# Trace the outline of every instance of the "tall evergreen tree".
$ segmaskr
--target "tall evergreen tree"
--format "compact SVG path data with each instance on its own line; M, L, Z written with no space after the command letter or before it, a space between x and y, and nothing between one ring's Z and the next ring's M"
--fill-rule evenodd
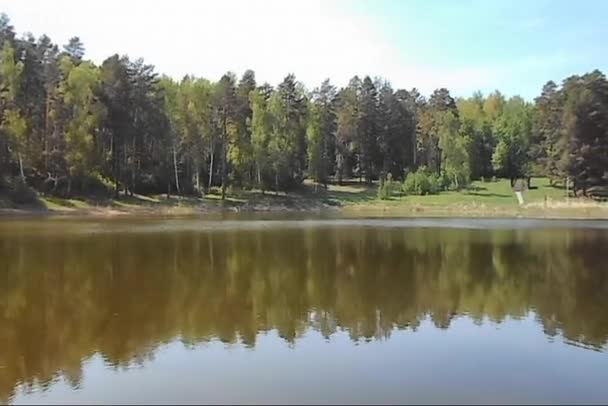
M510 179L513 186L517 178L529 176L531 169L529 159L529 151L530 147L533 121L532 122L533 107L521 98L516 96L509 99L505 105L503 113L498 119L495 125L495 131L497 135L498 141L493 157L493 161L494 169L501 175Z
M252 123L251 127L252 133L252 148L253 158L255 165L255 173L256 183L263 191L268 188L272 181L273 176L272 171L272 163L270 155L270 144L273 128L273 118L270 111L269 104L269 100L272 94L272 90L269 85L256 89L250 93L250 102L252 110Z
M378 168L381 164L379 159L378 136L380 132L379 123L378 98L378 93L375 85L369 76L366 76L363 81L361 89L361 97L359 131L356 140L359 152L359 175L364 177L369 184L375 176Z
M553 178L559 177L557 163L559 159L558 155L557 144L560 137L562 114L561 96L558 87L553 81L549 81L544 85L540 96L535 99L536 109L534 124L530 158L535 164L535 172L539 175L547 175Z
M92 63L86 62L75 66L68 60L64 65L66 80L63 91L64 102L69 115L65 136L66 148L66 160L68 167L68 183L67 194L70 194L73 179L85 177L95 172L98 166L96 161L95 148L98 136L105 111L103 104L97 98L98 89L100 85L99 70Z
M336 148L336 169L339 183L345 178L352 176L356 161L359 154L359 146L358 142L360 130L360 114L361 80L356 76L349 81L348 86L340 91L338 96L337 113Z
M69 39L68 43L63 46L63 50L72 60L76 64L80 63L84 57L85 51L84 45L78 36L74 36Z
M217 128L219 132L219 149L221 182L221 194L222 200L225 199L228 181L228 151L230 140L235 139L236 129L236 111L237 107L236 98L236 80L234 74L226 73L217 84L215 90L215 112L216 116L215 120Z
M335 141L337 122L335 108L337 93L336 88L330 84L329 80L325 80L320 87L313 92L313 99L311 103L307 133L308 139L308 150L309 174L317 182L327 186L329 176L334 172L335 152Z
M104 125L104 153L107 157L105 164L106 171L115 182L115 195L118 196L121 183L126 189L128 184L127 162L127 146L130 141L132 134L130 100L131 84L129 74L129 60L125 57L120 57L116 54L104 61L101 66L101 86L100 97L107 109Z
M252 110L250 102L250 93L256 89L255 73L251 70L247 70L243 75L237 86L236 93L236 109L235 114L236 125L234 137L230 144L229 153L230 160L233 168L233 177L238 184L251 186L253 174L253 162L251 136L251 130Z
M19 172L22 182L26 181L24 165L25 155L29 138L29 131L27 117L18 103L22 89L21 85L23 81L23 73L24 67L22 62L17 59L14 49L8 40L4 44L0 58L0 67L1 91L0 98L2 105L2 114L1 129L7 140L8 151L15 155L18 161L19 167Z

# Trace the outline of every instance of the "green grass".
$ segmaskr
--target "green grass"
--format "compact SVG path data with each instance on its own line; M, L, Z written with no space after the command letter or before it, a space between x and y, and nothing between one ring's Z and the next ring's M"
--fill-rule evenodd
M461 214L490 216L497 215L544 215L554 213L566 216L606 217L608 204L581 199L567 198L565 189L551 185L547 178L532 178L532 189L523 192L524 205L520 206L508 180L500 179L494 182L475 181L466 189L458 191L448 191L433 195L407 195L400 190L400 184L396 183L393 194L389 200L382 200L377 197L377 183L369 185L351 181L342 186L330 185L327 191L318 192L318 199L328 204L342 207L345 211L364 212L380 212L386 214L406 214L425 212L452 215Z
M508 180L499 180L495 182L473 182L469 188L458 191L448 191L433 195L407 195L400 191L400 185L396 181L393 194L389 200L380 200L377 196L377 183L370 185L353 181L347 182L343 185L330 185L327 191L317 191L317 197L327 203L337 205L372 205L376 204L387 205L398 205L415 204L435 206L458 205L465 204L497 206L518 206L518 202ZM524 203L544 201L545 196L551 200L565 199L565 192L561 189L550 186L548 179L534 179L532 183L533 189L524 192ZM310 197L315 196L311 193Z
M417 196L399 196L389 201L400 203L404 202L434 206L455 205L453 204L463 205L510 206L514 207L519 205L515 194L512 189L508 180L499 180L495 182L483 182L477 181L473 182L469 188L464 190L443 192L437 195ZM550 185L548 179L538 178L532 180L532 189L523 192L524 202L526 204L544 202L545 197L549 200L562 200L566 199L566 194L564 190Z
M569 212L576 216L607 216L608 204L573 198L567 199L565 190L550 185L548 179L533 178L532 189L524 192L524 206L520 206L508 180L501 179L494 182L473 182L468 189L423 196L407 195L401 192L401 185L395 181L394 193L389 200L379 200L377 191L378 183L367 184L354 180L345 181L342 185L330 184L327 189L307 179L296 191L278 193L255 190L235 190L222 201L219 190L214 189L203 197L185 196L173 196L167 200L166 195L154 195L150 196L136 195L104 200L49 197L39 197L44 207L52 212L69 213L86 213L103 212L183 214L224 210L294 210L308 210L326 207L338 207L347 212L377 212L386 214L405 215L424 212L433 213L483 215L481 216L543 214L553 211Z

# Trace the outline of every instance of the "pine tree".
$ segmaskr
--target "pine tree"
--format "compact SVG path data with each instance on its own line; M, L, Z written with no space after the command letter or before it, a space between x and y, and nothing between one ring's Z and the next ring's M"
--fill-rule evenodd
M230 139L234 139L236 131L236 80L234 74L226 73L217 84L215 90L215 123L219 132L219 144L220 148L219 153L220 159L221 181L221 195L223 201L226 195L226 189L228 182L228 151Z
M338 177L338 182L341 183L343 178L351 177L359 154L359 146L358 142L360 129L360 112L361 82L359 78L355 76L349 82L348 86L339 92L337 106L337 119L336 142L335 152L336 156L336 170Z
M66 159L69 175L67 192L68 196L71 191L72 179L89 176L98 169L95 153L95 146L105 111L104 105L97 98L98 89L100 85L99 70L91 62L85 62L75 66L69 61L64 65L66 80L63 92L64 102L69 114L65 137L66 147Z
M535 165L535 172L539 175L547 175L555 178L559 176L558 172L556 155L557 151L557 145L560 135L562 112L559 89L553 81L549 81L544 85L540 96L535 99L536 109L530 153L530 159Z
M256 89L255 73L251 70L247 70L243 75L237 86L236 95L236 125L234 137L230 144L229 154L233 169L233 176L236 183L243 185L245 184L251 186L253 174L253 162L251 138L251 130L252 110L249 97L251 92Z
M104 159L104 166L115 183L115 196L118 197L121 183L126 190L129 183L127 169L127 147L131 140L132 134L130 100L131 85L129 73L129 62L128 58L115 55L103 61L101 68L101 82L100 97L107 110L104 123L104 150L108 156Z
M308 160L309 164L308 171L315 181L322 184L326 187L329 176L333 173L334 167L335 155L334 150L335 146L336 120L335 106L336 94L336 89L330 84L329 80L325 80L320 87L313 92L313 98L310 108L307 133L308 141Z
M5 134L8 141L8 148L18 160L20 180L25 184L26 180L24 162L29 136L29 131L27 117L21 108L18 103L22 89L21 85L23 81L23 72L24 68L23 63L16 58L15 51L8 40L4 44L0 58L0 78L2 81L0 98L2 106L2 115L1 130Z
M272 176L272 165L269 146L273 129L273 120L269 108L269 100L272 94L272 89L268 85L255 90L250 93L250 100L252 111L252 122L251 126L252 134L252 147L253 159L255 163L256 183L263 191L270 185Z
M369 76L366 76L363 81L361 91L361 96L360 119L358 137L356 140L359 152L359 166L360 176L364 174L366 180L369 184L375 176L378 167L381 166L379 155L378 136L380 132L378 112L378 93L375 85Z
M68 43L63 46L63 50L65 54L66 54L71 58L73 63L76 64L80 63L83 59L85 52L84 44L82 42L79 37L75 36L69 39Z

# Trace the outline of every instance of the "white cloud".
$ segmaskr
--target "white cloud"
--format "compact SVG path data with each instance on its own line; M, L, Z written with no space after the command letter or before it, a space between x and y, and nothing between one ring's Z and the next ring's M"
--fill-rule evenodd
M328 77L337 85L344 85L354 74L380 76L390 80L395 87L417 87L427 94L437 87L447 87L456 93L470 92L474 89L491 87L498 82L501 70L484 67L455 68L448 66L426 66L416 61L416 55L394 46L394 38L388 38L374 18L349 13L348 2L341 3L324 0L287 1L283 0L161 1L106 0L99 2L84 2L80 0L0 0L0 9L8 13L18 32L31 31L36 35L47 33L56 42L65 43L70 36L77 35L84 41L88 57L99 63L113 53L127 54L132 57L142 57L162 72L178 78L188 73L216 80L228 69L240 74L247 68L254 69L258 80L276 84L290 71L311 89Z

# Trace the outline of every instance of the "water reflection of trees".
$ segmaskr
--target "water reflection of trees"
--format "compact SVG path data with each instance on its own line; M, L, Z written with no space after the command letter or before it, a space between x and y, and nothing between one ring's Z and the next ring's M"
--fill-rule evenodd
M338 329L347 331L353 340L389 337L393 329L414 329L428 316L438 328L448 328L453 317L465 314L481 323L486 317L499 323L507 317L521 317L533 310L547 335L562 334L569 341L595 347L605 346L608 339L607 309L608 275L601 259L608 244L607 233L593 230L577 231L380 230L356 228L234 232L155 234L104 234L82 237L71 236L5 237L0 238L0 367L0 399L10 395L16 384L32 385L45 384L60 374L77 386L83 360L99 352L109 364L118 368L148 358L158 345L180 338L187 346L213 339L255 347L257 333L273 329L291 343L311 327L329 338Z

